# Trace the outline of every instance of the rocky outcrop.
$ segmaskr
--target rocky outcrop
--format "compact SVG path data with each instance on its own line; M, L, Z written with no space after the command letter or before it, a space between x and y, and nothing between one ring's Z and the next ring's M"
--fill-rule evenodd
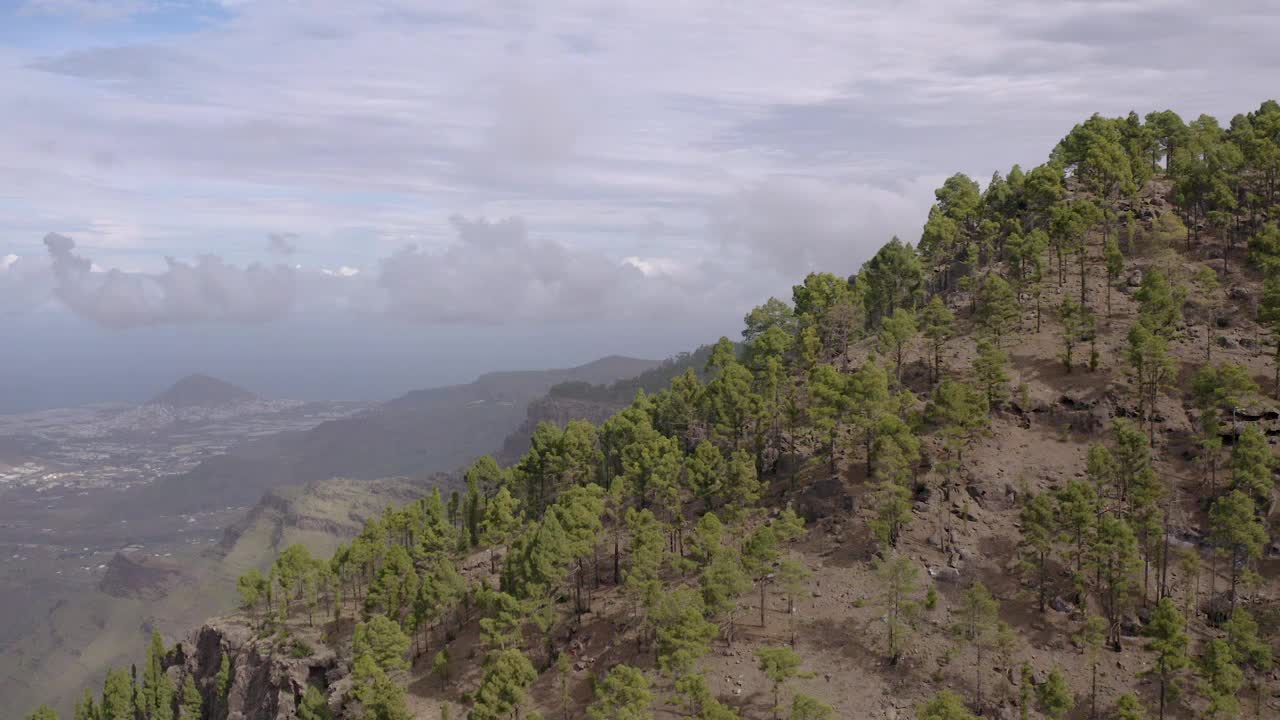
M224 618L207 623L193 633L190 639L176 645L169 658L169 672L176 677L191 674L204 700L205 720L294 720L299 703L309 684L316 687L330 697L331 709L336 711L343 697L348 668L331 649L296 638L257 638L243 618ZM221 675L224 656L227 660L227 674Z
M507 437L497 458L500 463L507 464L513 463L529 450L531 439L539 423L548 422L563 427L573 420L585 420L598 425L623 408L627 403L618 403L605 400L590 400L553 396L549 395L529 403L524 422Z
M108 564L105 572L99 582L99 590L114 597L129 598L155 599L165 595L171 584L179 580L182 575L181 570L173 565L157 559L118 551Z

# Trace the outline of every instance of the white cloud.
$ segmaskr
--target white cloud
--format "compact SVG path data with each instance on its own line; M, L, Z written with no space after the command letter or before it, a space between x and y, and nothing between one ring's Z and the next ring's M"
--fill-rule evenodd
M1016 162L1037 163L1071 124L1092 113L1162 108L1227 115L1256 107L1280 67L1272 41L1280 29L1280 11L1264 3L1226 0L1205 20L1202 5L1188 0L1058 3L958 0L948 3L824 0L784 2L481 2L434 6L411 0L222 1L213 13L209 3L29 0L18 17L110 19L99 31L42 47L0 44L0 104L21 109L0 119L0 231L24 258L43 255L37 239L51 228L69 232L105 267L161 277L174 270L160 259L213 253L229 268L282 259L305 236L307 266L331 269L297 276L346 307L375 308L388 296L400 316L485 321L501 317L565 319L587 312L635 312L637 302L666 308L659 286L685 303L706 304L787 285L810 268L849 273L892 233L915 240L936 181L959 169L983 178ZM130 17L183 10L211 16L172 32ZM452 232L442 219L453 216L521 219L533 232L488 222ZM299 290L292 311L327 304L309 290ZM497 236L495 250L467 233ZM345 278L341 268L381 268Z

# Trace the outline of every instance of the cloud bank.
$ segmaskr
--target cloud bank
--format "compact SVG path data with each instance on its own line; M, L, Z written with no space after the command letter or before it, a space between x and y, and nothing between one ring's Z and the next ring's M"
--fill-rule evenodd
M92 260L75 254L75 241L64 235L49 233L43 240L51 259L56 295L75 313L105 326L116 328L172 323L205 322L256 323L280 318L290 310L295 300L296 281L293 269L280 265L271 267L255 264L240 268L228 264L215 255L202 255L192 264L166 257L167 269L161 273L132 273L114 269L94 273Z
M257 0L29 0L0 14L12 34L0 37L0 105L22 109L0 119L0 257L17 256L0 274L0 295L9 311L46 307L51 296L84 317L113 327L186 322L265 322L292 313L370 312L425 323L571 322L664 316L674 324L708 311L731 317L815 268L850 274L888 237L917 238L937 181L960 169L982 180L1016 162L1035 165L1073 124L1090 114L1173 108L1189 118L1206 111L1222 119L1257 106L1280 72L1280 8L1255 0L1223 0L1206 21L1203 3L1188 0L1058 3L961 0L946 3L810 0L788 4L655 2L631 3L489 1L434 8L409 0ZM52 228L82 245L38 242ZM108 272L85 269L86 255Z

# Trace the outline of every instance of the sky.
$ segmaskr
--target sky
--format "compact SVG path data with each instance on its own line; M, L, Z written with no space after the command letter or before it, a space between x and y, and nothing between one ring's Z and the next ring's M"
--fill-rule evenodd
M1001 1L569 1L272 0L0 0L0 297L0 411L145 397L187 372L210 372L276 397L386 398L412 388L466 381L486 370L573 365L610 353L660 357L738 332L744 312L818 269L850 275L890 236L916 241L936 186L957 170L982 180L1015 164L1036 165L1072 126L1094 112L1111 115L1171 108L1190 119L1204 112L1226 119L1259 106L1280 76L1280 8L1265 0L1173 0Z

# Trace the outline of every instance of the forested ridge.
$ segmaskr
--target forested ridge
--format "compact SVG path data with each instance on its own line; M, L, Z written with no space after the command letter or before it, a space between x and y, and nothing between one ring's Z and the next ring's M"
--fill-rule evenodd
M304 659L323 643L350 669L342 684L318 678L297 694L297 718L589 718L593 720L882 717L1263 718L1280 714L1273 656L1280 638L1280 572L1274 546L1280 361L1280 106L1270 100L1224 127L1207 115L1186 123L1171 111L1086 120L1070 130L1041 166L995 174L985 185L956 174L939 188L917 244L892 239L857 271L811 272L786 300L770 299L747 314L739 343L725 338L677 368L665 389L637 393L629 406L601 424L540 425L528 452L509 468L483 456L465 471L465 491L432 495L384 513L328 559L291 546L267 569L240 577L241 611L263 645ZM157 634L144 665L109 671L101 694L86 693L75 720L225 720L234 663L225 653L216 677L185 674ZM620 387L560 387L567 396L608 397Z

